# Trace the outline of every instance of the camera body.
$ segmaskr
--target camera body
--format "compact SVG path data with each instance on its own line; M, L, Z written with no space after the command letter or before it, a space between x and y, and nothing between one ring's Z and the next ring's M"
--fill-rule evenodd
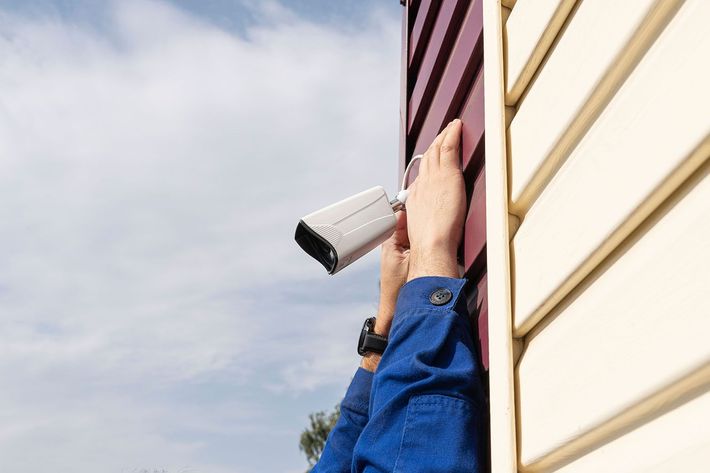
M323 265L329 274L335 274L379 245L392 235L396 224L395 211L383 187L377 186L305 216L299 221L295 234L295 240L303 250Z

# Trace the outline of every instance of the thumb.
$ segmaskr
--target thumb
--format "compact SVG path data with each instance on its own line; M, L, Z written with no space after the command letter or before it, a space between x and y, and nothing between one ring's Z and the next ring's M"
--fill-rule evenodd
M395 243L408 248L410 243L408 238L407 221L407 216L406 211L399 211L396 216L396 222L395 231L393 235Z

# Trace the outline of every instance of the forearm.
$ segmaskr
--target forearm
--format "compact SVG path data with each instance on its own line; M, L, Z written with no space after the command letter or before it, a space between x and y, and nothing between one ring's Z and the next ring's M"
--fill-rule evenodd
M410 282L402 288L390 335L389 345L382 358L373 382L370 404L370 418L355 447L355 472L375 471L384 472L399 471L477 471L482 453L481 442L486 413L477 358L462 291L465 280L446 278L420 278ZM452 292L451 300L438 306L429 301L431 294L441 287Z
M379 306L373 330L375 334L388 338L390 330L393 316L395 311L397 295L399 291L399 285L395 291L383 291L380 296ZM381 354L371 352L364 355L361 360L360 367L373 373L376 371L381 360Z
M463 289L466 280L440 277L427 277L414 280L404 287L390 336L389 345L381 361L378 373L374 378L370 404L372 413L377 411L379 406L394 394L400 394L415 395L430 392L441 392L475 400L481 395L479 371L476 351L474 347L472 330L467 311ZM439 289L443 289L444 299L432 297ZM447 293L451 298L442 305L434 305L446 299Z
M335 426L329 435L321 457L316 466L312 469L312 473L334 473L349 472L351 467L354 447L369 418L368 413L370 394L373 374L360 368L356 373L340 406L340 416Z

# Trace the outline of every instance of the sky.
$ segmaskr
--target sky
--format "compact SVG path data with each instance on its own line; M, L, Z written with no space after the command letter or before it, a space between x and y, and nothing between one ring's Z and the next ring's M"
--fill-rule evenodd
M311 412L332 408L341 398L359 361L354 348L363 320L376 312L378 251L331 277L296 245L292 236L300 216L377 184L395 192L397 175L400 23L398 0L307 1L189 0L0 0L0 380L0 471L19 473L70 471L74 473L179 473L304 472L306 463L297 442Z

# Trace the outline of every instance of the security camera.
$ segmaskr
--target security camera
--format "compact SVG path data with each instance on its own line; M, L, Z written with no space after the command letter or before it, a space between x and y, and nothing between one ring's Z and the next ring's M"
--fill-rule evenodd
M403 210L408 194L406 187L407 179L412 163L422 156L415 156L405 171L402 188L395 198L391 202L382 186L374 187L307 215L299 221L295 234L295 240L304 251L323 265L329 274L335 274L378 246L393 234L396 223L395 212Z

